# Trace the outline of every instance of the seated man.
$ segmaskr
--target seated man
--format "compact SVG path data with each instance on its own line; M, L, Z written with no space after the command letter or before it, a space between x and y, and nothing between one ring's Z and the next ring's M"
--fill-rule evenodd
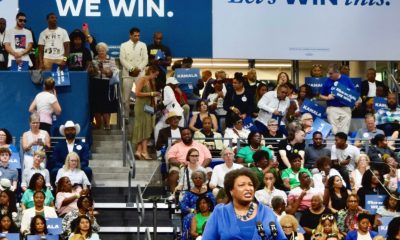
M223 144L222 139L222 135L216 131L214 132L212 128L212 118L208 116L203 118L202 123L202 129L199 130L194 133L194 137L198 142L203 144L209 149L213 156L218 156L224 145Z
M9 166L9 161L11 156L11 152L9 148L0 148L0 179L7 179L11 182L11 186L10 190L15 191L15 190L17 187L18 175L18 171L15 169L10 169Z
M73 151L76 152L79 156L81 163L81 168L85 173L90 182L92 178L92 170L89 166L90 150L88 145L82 140L75 139L76 135L78 135L80 131L80 124L74 124L73 121L66 121L65 125L61 125L59 129L61 135L66 137L66 141L61 140L54 148L52 159L53 160L49 161L47 167L50 171L51 182L54 184L58 170L64 166L65 161L67 154Z
M379 109L375 114L376 120L376 124L378 128L384 131L386 136L391 136L396 129L397 131L400 120L400 106L398 105L397 98L397 93L389 93L387 99L387 106L388 107Z
M231 171L238 169L243 167L241 166L243 165L234 163L234 154L231 148L226 148L221 151L221 156L225 163L215 166L214 169L213 168L211 179L209 183L209 187L214 190L213 191L214 196L217 196L219 189L224 187L224 179L226 174Z
M327 145L323 143L323 137L321 132L317 131L316 130L313 134L313 139L312 137L313 142L311 146L306 146L305 151L304 159L305 163L304 162L304 167L310 169L315 168L316 161L321 157L325 156L330 157L331 155L331 150L325 146Z
M177 115L175 112L171 111L172 112L169 112L165 121L169 126L160 130L158 136L156 144L156 150L160 150L164 147L168 148L169 146L170 148L168 140L170 138L181 138L181 134L180 132L182 128L180 126L179 128L179 123L182 117ZM177 140L172 139L172 146Z
M193 140L191 130L188 128L183 128L181 131L181 141L175 144L171 147L167 153L167 159L170 166L169 169L168 183L171 191L174 191L177 185L179 177L180 167L187 165L188 163L186 159L188 150L195 147L199 152L199 162L202 167L207 167L211 161L211 154L207 147L202 144L197 142Z
M378 134L383 134L384 136L384 132L381 130L376 128L375 117L373 114L369 113L365 115L365 123L366 127L364 128L359 129L355 138L356 140L354 144L356 147L360 148L369 140L374 137Z

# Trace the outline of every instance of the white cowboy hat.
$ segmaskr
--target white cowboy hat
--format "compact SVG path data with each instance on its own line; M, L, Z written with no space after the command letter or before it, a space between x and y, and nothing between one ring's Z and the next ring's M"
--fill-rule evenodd
M168 79L167 77L166 84L171 84L175 85L179 84L178 80L174 77L169 77Z
M169 124L169 119L173 117L178 117L180 119L183 117L178 115L173 111L170 111L170 113L169 111L165 121L166 124Z
M71 128L71 127L75 128L76 132L76 135L78 135L80 131L80 125L78 124L74 124L74 122L70 120L68 120L65 124L60 126L59 131L62 136L65 136L65 132L64 134L65 128Z

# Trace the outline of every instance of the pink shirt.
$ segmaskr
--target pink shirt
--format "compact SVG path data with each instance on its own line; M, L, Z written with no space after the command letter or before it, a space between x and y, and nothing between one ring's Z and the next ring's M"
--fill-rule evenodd
M56 196L56 199L55 206L59 215L62 215L67 213L73 210L77 210L78 209L77 204L77 199L66 206L62 206L62 203L64 200L65 199L75 195L77 194L73 192L58 192Z
M311 187L307 192L300 203L299 207L297 211L303 211L311 207L311 200L314 195L321 194L319 191ZM301 194L303 190L299 187L294 187L289 193L288 197L288 201L296 200Z
M199 152L199 163L201 166L205 159L209 159L213 158L208 148L201 144L193 140L192 144L189 146L186 145L182 142L177 143L172 146L169 150L167 154L167 159L173 158L177 158L178 161L182 163L186 162L186 160L187 152L192 148L196 148Z

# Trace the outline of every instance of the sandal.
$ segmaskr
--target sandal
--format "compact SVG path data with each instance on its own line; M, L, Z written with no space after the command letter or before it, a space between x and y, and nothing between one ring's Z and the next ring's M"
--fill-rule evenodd
M148 153L141 153L141 156L143 160L152 160L152 159L149 155Z
M136 152L134 154L135 159L138 160L142 160L142 153Z

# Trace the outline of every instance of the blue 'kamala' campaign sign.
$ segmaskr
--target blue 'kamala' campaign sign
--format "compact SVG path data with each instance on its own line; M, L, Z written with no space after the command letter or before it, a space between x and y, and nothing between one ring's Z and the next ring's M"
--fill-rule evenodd
M193 89L197 84L197 83L200 78L200 69L196 68L183 68L179 69L175 69L175 77L178 81L180 83L179 85L183 92L187 94L193 93Z
M5 237L9 240L19 240L20 238L20 237L19 233L2 233L1 232L0 237Z
M379 109L386 108L387 106L387 98L379 97L374 97L374 107L375 111L378 111Z
M382 236L386 237L387 232L388 228L388 226L390 222L393 218L394 217L381 217L380 219L382 224L378 228L378 234Z
M19 169L21 168L20 157L19 152L12 152L12 154L9 161L9 167L12 169Z
M45 236L35 235L28 235L27 238L27 240L39 240L43 239L50 240L59 240L59 236L57 235L46 235L45 238L41 238ZM18 237L17 239L19 239Z
M325 77L318 78L312 77L306 77L305 80L305 84L309 85L311 87L313 95L319 94L320 90L322 87L327 78Z
M335 84L334 82L335 87L332 87L332 94L343 104L347 106L352 108L354 107L356 102L359 98L360 97L360 93L355 90L351 89L344 85L336 81Z
M365 209L369 211L370 214L375 214L378 207L383 206L384 199L387 197L384 195L365 195Z
M46 221L49 234L56 235L58 235L62 233L62 218L47 218Z
M325 108L321 106L313 101L308 99L305 99L301 107L300 108L300 112L305 113L307 112L313 115L313 117L325 118Z
M313 123L312 130L309 134L306 135L312 135L313 133L317 131L321 132L324 138L325 138L328 136L332 129L332 126L328 123L322 119L317 117L316 117Z

